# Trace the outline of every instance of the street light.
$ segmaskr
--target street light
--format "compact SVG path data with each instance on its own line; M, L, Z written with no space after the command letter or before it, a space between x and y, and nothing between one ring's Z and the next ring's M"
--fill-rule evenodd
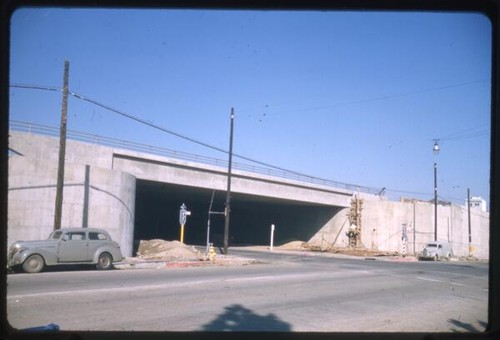
M438 163L434 162L434 223L435 221L434 230L434 241L437 241L437 207L438 203L437 198L437 164ZM440 149L438 143L439 139L434 139L433 153L437 156L439 153Z
M229 233L230 217L231 191L231 175L232 167L233 145L233 139L234 117L234 110L235 109L231 108L230 119L230 139L229 154L227 186L226 198L225 209L225 217L224 240L224 255L228 255L228 241Z

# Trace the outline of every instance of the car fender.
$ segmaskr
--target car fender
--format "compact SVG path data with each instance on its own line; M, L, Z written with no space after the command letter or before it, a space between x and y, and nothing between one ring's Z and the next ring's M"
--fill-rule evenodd
M58 263L57 259L57 255L44 249L35 248L33 249L27 249L20 253L16 254L15 259L16 257L15 262L17 264L21 264L30 256L34 254L38 254L39 255L43 258L46 265L54 265Z
M120 248L116 248L108 246L102 246L97 249L94 254L93 257L92 263L98 263L99 256L103 253L107 252L107 253L111 254L112 258L113 258L113 262L117 262L121 261L123 257L119 249Z

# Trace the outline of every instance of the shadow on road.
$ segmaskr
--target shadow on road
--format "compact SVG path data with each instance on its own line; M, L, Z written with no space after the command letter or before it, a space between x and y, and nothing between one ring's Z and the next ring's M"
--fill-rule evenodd
M288 332L292 330L291 325L281 320L273 313L263 316L256 314L251 310L244 307L238 304L234 304L226 307L224 312L211 322L202 327L202 331L269 331Z
M483 321L478 321L478 323L482 326L479 328L471 324L463 322L459 320L453 319L449 319L448 322L452 324L454 326L456 326L451 329L451 331L456 332L482 332L486 331L487 323Z
M81 264L77 264L73 265L61 265L45 266L42 271L42 273L53 272L61 272L66 271L64 272L77 271L95 271L97 270L95 265ZM24 274L23 270L19 267L15 268L10 268L8 271L9 274Z

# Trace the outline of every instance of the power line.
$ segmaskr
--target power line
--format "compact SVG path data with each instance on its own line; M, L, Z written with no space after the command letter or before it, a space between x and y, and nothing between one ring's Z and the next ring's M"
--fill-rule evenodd
M230 152L223 149L197 140L172 131L159 126L153 123L144 120L132 115L116 109L92 99L84 97L80 94L74 92L70 92L71 95L75 97L116 113L131 119L135 121L161 131L167 133L211 149L228 154ZM239 154L233 153L233 156L248 161L261 165L282 171L288 172L297 175L307 177L318 180L324 180L318 177L308 175L298 172L280 167L267 163L256 160ZM375 188L371 188L345 183L338 182L341 184L356 187L364 188L372 190L376 190Z
M443 90L470 85L470 84L481 83L488 81L488 80L483 79L479 80L465 82L426 89L413 91L390 95L357 100L344 102L328 105L305 108L300 108L296 109L286 110L271 112L267 113L267 115L299 112L308 111L316 111L351 105L356 104L362 104L386 100L420 94Z
M62 88L58 87L43 86L39 85L25 84L10 84L10 87L19 88L30 89L45 90L49 91L62 92Z
M70 95L81 100L85 101L115 113L133 120L137 122L158 130L175 136L180 138L225 154L229 154L229 152L223 149L195 139L178 133L159 126L153 123L112 107L80 94L69 90ZM306 177L315 180L332 182L340 185L362 189L365 189L371 192L378 192L380 188L373 188L365 186L327 180L280 167L241 155L233 153L233 156L250 162L299 176ZM20 88L41 90L58 91L63 91L60 88L35 85L21 84L12 84L9 86Z
M91 103L95 105L123 116L150 127L175 136L189 141L203 146L224 153L229 153L225 150L186 136L167 129L161 127L151 122L144 120L132 115L111 107L105 104L99 102L90 98L84 96L75 92L70 92L70 95L87 102Z
M487 135L490 133L490 129L488 128L488 124L483 124L478 126L469 128L456 132L447 135L443 137L440 137L439 140L451 140L464 139L478 137L485 135Z
M422 197L431 197L432 193L428 192L425 193L421 192L417 192L401 190L397 190L388 188L385 190L388 192L400 194L416 195ZM454 197L451 197L438 195L438 199L442 201L450 202L454 203L459 204L463 202L463 199ZM433 199L431 198L427 200L430 201Z

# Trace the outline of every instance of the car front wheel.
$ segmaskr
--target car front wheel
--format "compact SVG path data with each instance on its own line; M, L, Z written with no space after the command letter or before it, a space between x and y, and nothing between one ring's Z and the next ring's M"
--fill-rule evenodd
M103 253L99 255L98 261L96 267L100 270L107 270L112 268L112 256L108 253Z
M28 273L37 273L42 271L44 267L44 261L42 257L39 255L35 254L30 256L23 262L22 267L23 271L27 272Z

